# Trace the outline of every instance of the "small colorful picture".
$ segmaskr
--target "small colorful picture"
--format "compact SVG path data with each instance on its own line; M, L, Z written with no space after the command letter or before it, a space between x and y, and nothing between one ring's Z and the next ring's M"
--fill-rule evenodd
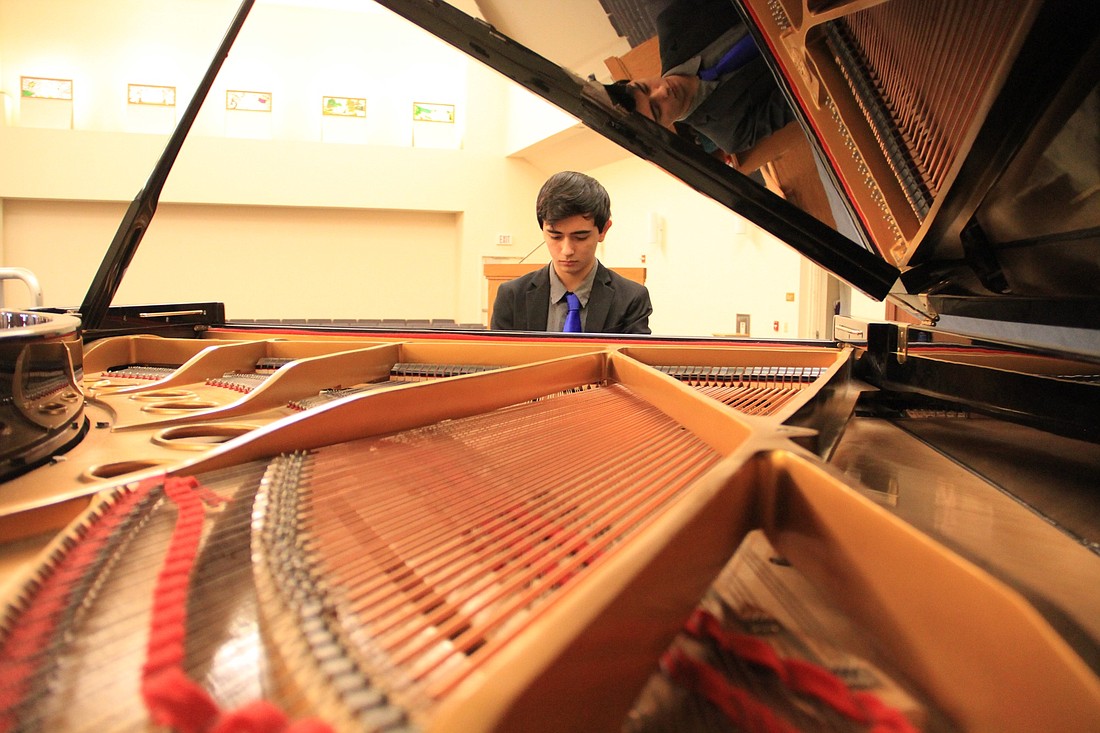
M413 120L417 121L451 123L455 123L455 106L451 104L442 104L414 102L413 109Z
M236 90L226 90L226 110L245 111L271 112L272 98L271 93Z
M65 100L73 100L73 80L30 77L23 76L21 80L21 96L29 98L35 98Z
M176 88L171 86L128 84L128 103L138 105L165 106L176 106Z
M331 116L355 117L364 118L366 115L366 99L362 98L353 98L334 96L324 96L322 103L322 115Z

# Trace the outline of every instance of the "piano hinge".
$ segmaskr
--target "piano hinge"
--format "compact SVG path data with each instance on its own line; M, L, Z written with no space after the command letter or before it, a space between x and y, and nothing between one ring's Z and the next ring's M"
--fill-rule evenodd
M898 364L904 364L907 358L909 338L908 336L909 324L897 324L896 340L896 347L894 350L894 355Z
M976 218L972 218L963 229L960 235L960 239L965 259L971 267L983 286L994 293L1003 294L1009 294L1011 290L1000 264L997 259L995 251L985 232Z

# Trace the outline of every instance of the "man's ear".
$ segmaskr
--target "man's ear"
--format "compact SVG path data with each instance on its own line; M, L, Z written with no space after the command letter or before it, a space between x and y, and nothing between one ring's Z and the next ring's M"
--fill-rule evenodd
M612 223L612 219L608 219L603 229L600 233L600 241L602 241L611 227Z

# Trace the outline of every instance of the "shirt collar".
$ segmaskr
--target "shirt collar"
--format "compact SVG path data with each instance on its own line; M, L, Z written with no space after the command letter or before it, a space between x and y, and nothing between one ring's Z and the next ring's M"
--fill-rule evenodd
M697 76L701 68L709 68L717 63L725 52L731 48L747 31L743 25L737 25L725 31L719 38L712 42L700 53L690 58L665 72L664 76L675 74L690 76ZM709 96L719 84L721 80L711 81L705 81L700 78L697 90L690 104L681 117L676 121L681 121L689 117Z
M578 298L582 306L586 306L588 300L594 283L596 273L600 264L598 259L593 268L578 287L578 288L572 291ZM556 303L562 300L568 291L558 276L551 262L549 266L550 286L550 303Z

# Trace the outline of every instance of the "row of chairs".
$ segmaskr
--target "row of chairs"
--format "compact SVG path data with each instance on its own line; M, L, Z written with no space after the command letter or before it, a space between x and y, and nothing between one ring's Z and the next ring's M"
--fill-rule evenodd
M486 330L486 325L479 323L458 323L453 319L331 319L306 318L230 318L228 324L271 325L326 326L370 328L394 330L447 329L456 330Z

